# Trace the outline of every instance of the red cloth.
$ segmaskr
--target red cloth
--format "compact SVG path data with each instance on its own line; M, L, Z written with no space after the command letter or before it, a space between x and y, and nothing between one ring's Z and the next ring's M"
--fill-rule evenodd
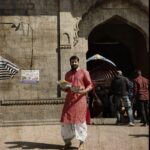
M87 94L82 95L77 93L74 93L69 90L70 91L66 91L67 93L63 109L61 118L61 122L66 123L70 123L74 124L86 122L87 103ZM90 77L89 72L83 69L78 68L76 71L71 71L67 72L65 76L65 80L69 82L74 86L86 89L92 89L92 82Z
M149 100L149 89L148 91L149 85L149 80L145 78L142 76L138 76L138 77L134 79L135 85L135 89L134 90L135 94L139 100L144 100L142 101Z
M90 112L88 107L87 106L86 118L86 123L89 124L90 124Z

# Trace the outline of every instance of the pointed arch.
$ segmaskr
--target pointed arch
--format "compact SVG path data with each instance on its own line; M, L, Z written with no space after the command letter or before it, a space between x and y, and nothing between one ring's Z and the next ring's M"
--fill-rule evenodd
M105 23L107 21L115 17L125 22L129 25L137 29L138 30L148 39L148 33L149 33L148 28L149 24L148 26L149 21L148 12L143 11L142 12L141 7L145 10L147 8L144 4L140 6L140 2L136 1L131 1L133 2L127 1L125 2L128 3L133 6L129 9L119 9L115 9L115 7L108 10L109 9L104 9L103 10L102 5L106 3L106 2L107 1L100 0L102 1L97 1L94 5L89 8L85 14L83 14L82 18L79 23L79 33L78 31L79 37L83 37L87 39L88 39L88 36L93 29L94 28L99 24ZM109 1L109 2L113 4L115 2L113 1ZM121 7L123 8L124 4L125 5L123 2ZM108 0L107 2L108 3Z

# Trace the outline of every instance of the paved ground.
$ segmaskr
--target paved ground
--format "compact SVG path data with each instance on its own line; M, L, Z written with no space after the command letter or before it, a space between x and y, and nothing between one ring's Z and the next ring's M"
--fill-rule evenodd
M135 127L124 126L108 125L92 125L88 126L88 136L85 147L85 150L147 150L149 149L148 145L149 141L149 127L142 127L138 124L137 123ZM58 150L62 148L63 144L63 142L60 135L60 126L58 125L45 125L43 126L31 126L9 127L0 127L0 150L19 150L26 149L32 150L30 149L39 150Z

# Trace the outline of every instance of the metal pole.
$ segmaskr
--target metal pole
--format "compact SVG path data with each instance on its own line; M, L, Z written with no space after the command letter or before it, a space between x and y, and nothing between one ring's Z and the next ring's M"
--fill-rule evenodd
M30 70L32 70L33 60L33 30L31 26L29 25L31 24L27 24L30 26L32 37L31 36L32 40L31 39L32 43L32 48L31 53L31 57Z
M60 0L57 0L58 5L57 8L58 6L57 13L57 53L58 67L58 80L61 80L61 59L60 44ZM57 97L61 97L61 91L59 86L57 86Z

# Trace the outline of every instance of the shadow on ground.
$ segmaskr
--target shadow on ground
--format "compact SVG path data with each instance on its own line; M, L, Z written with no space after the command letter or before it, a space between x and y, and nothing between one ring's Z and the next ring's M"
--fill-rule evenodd
M7 144L12 145L7 148L12 149L20 148L25 149L36 149L34 148L43 149L51 149L55 150L53 149L59 150L63 149L63 145L52 144L40 143L33 142L21 141L14 141L10 142L5 142L5 144ZM77 149L75 148L77 147L71 147L68 149L73 150Z
M147 134L130 134L128 135L136 138L145 137L149 137L149 135Z

